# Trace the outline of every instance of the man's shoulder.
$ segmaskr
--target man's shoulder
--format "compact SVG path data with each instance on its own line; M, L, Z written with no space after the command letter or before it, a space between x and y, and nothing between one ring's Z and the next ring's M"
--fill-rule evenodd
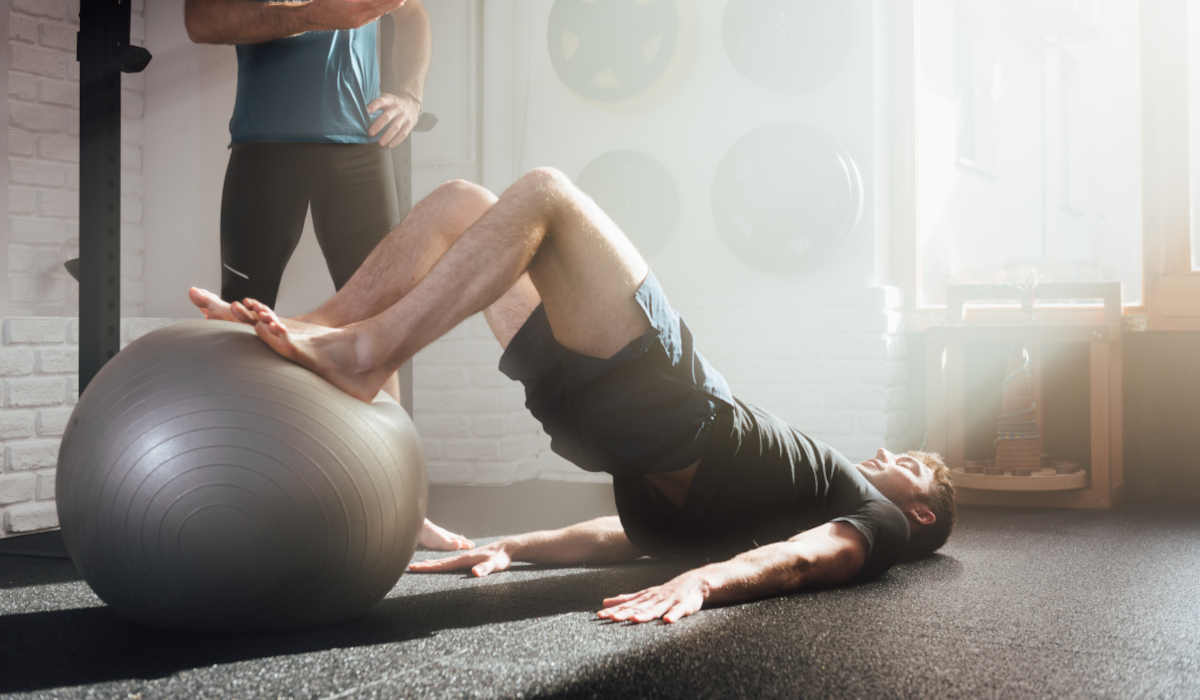
M854 512L834 519L854 526L867 541L867 556L861 571L854 578L855 582L874 579L899 561L907 548L910 537L910 527L906 518L901 509L887 499L881 496L877 498L866 498Z

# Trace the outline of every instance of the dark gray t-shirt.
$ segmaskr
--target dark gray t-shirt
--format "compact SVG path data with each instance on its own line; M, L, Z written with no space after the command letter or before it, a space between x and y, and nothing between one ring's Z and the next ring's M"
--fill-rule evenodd
M761 408L737 401L719 416L706 445L701 463L682 508L676 508L640 475L614 476L614 491L622 524L631 542L645 553L656 555L698 555L715 562L762 545L781 541L830 521L847 521L866 537L868 550L864 566L851 581L873 580L901 559L909 540L909 525L902 511L865 480L849 460L826 444L807 436Z

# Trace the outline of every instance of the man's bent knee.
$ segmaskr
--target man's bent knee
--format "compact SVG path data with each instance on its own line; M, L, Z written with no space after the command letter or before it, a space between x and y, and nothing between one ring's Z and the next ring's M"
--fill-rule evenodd
M563 173L554 167L539 167L527 172L512 186L519 191L528 190L545 192L560 191L566 191L575 189L573 182Z
M497 197L483 186L460 179L445 182L437 187L433 195L439 198L446 198L467 209L475 210L488 208L497 201Z
M494 194L482 186L463 180L452 180L442 184L430 195L430 199L435 199L442 203L442 216L451 217L459 224L453 228L466 228L479 219L498 200Z

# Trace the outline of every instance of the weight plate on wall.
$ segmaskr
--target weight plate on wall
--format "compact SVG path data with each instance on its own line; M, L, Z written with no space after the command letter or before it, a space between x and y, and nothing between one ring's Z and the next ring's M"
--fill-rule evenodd
M723 22L724 43L727 56L737 71L750 80L773 91L785 94L798 94L815 86L835 73L846 60L853 32L853 17L849 0L729 0Z
M622 106L653 91L680 71L689 47L694 42L689 0L556 0L550 12L547 34L547 43L553 67L566 86L583 99L605 106Z
M825 262L846 241L861 217L863 200L860 174L848 153L831 138L795 122L777 122L754 129L734 143L720 161L712 184L711 201L716 228L727 246L742 260L758 270L776 273L790 273L810 269Z
M679 219L679 202L675 184L668 170L654 158L632 151L619 150L606 153L591 161L578 176L575 183L597 203L629 238L643 255L649 256L662 249L674 232Z

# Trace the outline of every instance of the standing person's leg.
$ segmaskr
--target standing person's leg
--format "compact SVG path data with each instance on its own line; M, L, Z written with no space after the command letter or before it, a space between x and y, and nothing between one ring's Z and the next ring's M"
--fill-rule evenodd
M526 270L542 299L556 338L564 346L581 354L608 357L645 332L650 323L633 296L649 270L633 246L606 215L560 172L540 168L519 179L475 224L459 238L413 289L373 318L338 329L298 324L287 326L266 307L255 303L259 335L281 354L313 370L352 395L368 401L397 366L470 315L486 308L510 290Z
M221 297L227 302L252 297L274 306L284 270L300 239L308 206L308 195L305 180L308 174L298 144L257 143L238 143L232 147L222 194L220 228L222 271Z
M399 205L390 150L370 144L319 144L319 158L323 166L311 199L311 209L315 234L336 290L341 290L374 249L400 222Z

